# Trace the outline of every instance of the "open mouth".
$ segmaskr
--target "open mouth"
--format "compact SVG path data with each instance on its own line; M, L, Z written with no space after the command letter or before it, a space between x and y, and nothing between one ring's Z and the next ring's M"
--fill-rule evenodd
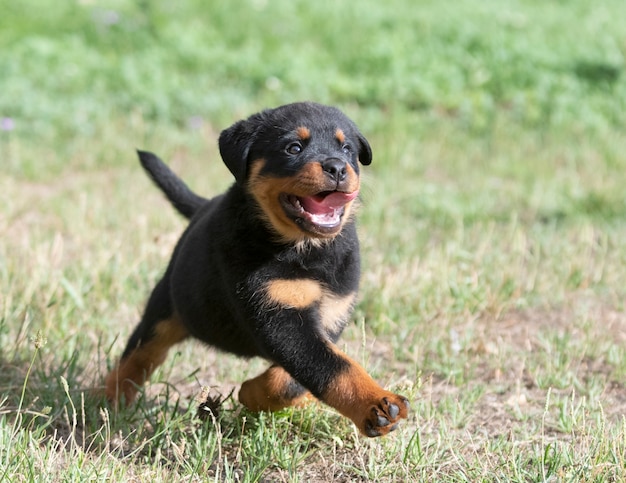
M358 194L358 190L350 193L335 191L330 191L322 192L312 196L298 196L286 194L280 194L280 201L286 213L290 218L304 229L317 234L333 234L341 225L341 221L347 204L356 198Z

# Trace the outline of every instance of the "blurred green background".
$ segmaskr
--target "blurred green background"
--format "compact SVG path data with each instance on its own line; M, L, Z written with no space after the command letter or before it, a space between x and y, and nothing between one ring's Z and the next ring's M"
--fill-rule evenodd
M371 116L359 114L358 121L367 132L386 126L390 110L427 122L460 123L479 133L489 132L502 118L524 129L604 130L624 126L626 90L624 67L626 26L616 19L625 11L622 0L521 1L463 0L453 2L394 0L384 2L221 0L171 2L140 0L94 1L2 0L0 6L0 116L13 119L13 136L23 140L50 143L62 150L77 137L98 139L109 122L138 115L150 123L166 123L181 129L192 129L204 121L220 127L261 108L306 99L373 112ZM26 149L23 158L13 164L13 172L35 174L38 170Z

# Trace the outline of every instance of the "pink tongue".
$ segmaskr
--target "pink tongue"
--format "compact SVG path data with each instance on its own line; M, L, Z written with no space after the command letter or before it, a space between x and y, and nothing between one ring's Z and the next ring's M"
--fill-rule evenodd
M357 197L358 194L358 190L351 193L333 192L327 195L323 196L318 195L310 197L305 197L299 198L302 207L309 213L316 214L330 213L337 209L342 207Z

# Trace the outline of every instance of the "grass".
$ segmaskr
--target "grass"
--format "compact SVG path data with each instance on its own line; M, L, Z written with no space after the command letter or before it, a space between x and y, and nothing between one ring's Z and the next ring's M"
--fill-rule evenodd
M626 342L626 259L625 82L626 27L618 19L623 9L621 0L553 2L386 2L184 2L0 2L0 119L0 356L0 481L621 481L626 479ZM245 412L235 399L238 384L264 369L263 361L244 361L189 342L176 348L131 409L115 413L92 393L117 358L184 225L142 173L132 150L143 147L161 154L200 194L218 193L232 181L217 155L218 130L261 108L304 98L339 105L359 124L374 148L374 162L365 172L360 224L364 268L360 303L341 342L382 384L410 396L412 415L390 438L371 440L359 436L351 424L323 405L260 415ZM199 419L195 409L206 390L225 399L218 418Z

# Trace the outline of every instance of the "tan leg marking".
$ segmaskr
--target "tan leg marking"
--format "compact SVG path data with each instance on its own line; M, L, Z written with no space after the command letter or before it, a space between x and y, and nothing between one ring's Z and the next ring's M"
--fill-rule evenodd
M137 392L137 386L142 385L159 365L163 363L170 347L188 337L188 332L177 317L158 322L154 329L155 335L145 343L140 345L127 356L121 360L117 368L111 371L106 379L105 395L111 401L119 403L123 397L127 406L133 400Z
M300 406L306 404L307 400L314 398L308 391L294 398L289 398L289 385L293 382L291 377L281 366L272 366L260 375L243 383L239 393L239 401L249 409L253 411L276 411L289 406Z
M328 386L321 399L327 404L335 408L343 415L351 419L363 434L371 437L384 435L395 429L399 420L408 417L408 401L404 397L382 389L359 364L337 349L334 350L349 364L349 368L337 376Z

